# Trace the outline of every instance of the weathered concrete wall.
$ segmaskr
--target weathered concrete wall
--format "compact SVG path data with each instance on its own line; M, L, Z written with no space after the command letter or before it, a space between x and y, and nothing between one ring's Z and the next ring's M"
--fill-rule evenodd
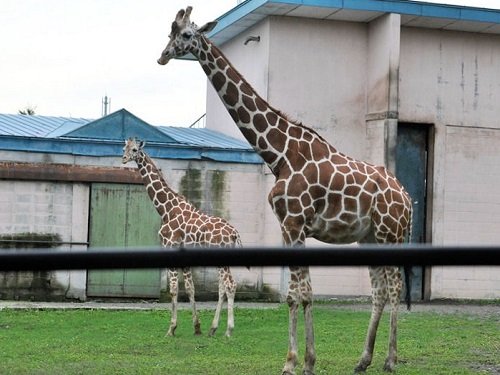
M365 116L366 112L367 49L368 43L367 25L363 24L306 19L300 19L293 17L273 17L271 19L268 102L273 106L306 125L316 130L340 151L358 158L366 158Z
M373 137L372 142L368 144L365 121L367 111L366 84L369 72L366 66L368 59L368 26L363 24L302 19L290 17L271 17L222 46L223 51L232 63L270 104L295 119L315 129L341 151L358 158L365 159L371 156L369 145L378 142L383 149L384 143L384 129L381 137ZM365 268L338 269L334 268L316 268L311 271L315 293L321 295L357 295L370 293L368 274ZM264 225L263 236L254 244L259 245L278 246L282 244L279 225L267 201L267 196L274 183L274 178L266 168L266 189L256 192L256 201L260 200L261 218L256 220ZM207 99L207 127L234 135L231 129L236 128L215 92L209 84ZM286 295L289 274L286 268L263 268L262 273L262 283ZM243 46L244 41L248 35L260 35L261 41ZM322 245L318 241L307 239L307 245ZM244 225L254 225L250 219ZM354 283L349 284L348 279L355 279Z
M372 148L383 149L385 144L385 118L382 122L382 132L368 139L365 120L368 112L366 90L369 73L380 87L379 72L387 82L387 91L383 98L384 114L390 109L389 89L388 71L394 68L392 60L390 66L383 61L373 67L371 74L367 68L369 37L369 28L366 24L300 19L289 17L271 17L258 24L248 31L236 37L221 47L226 56L263 98L267 99L270 104L295 119L315 129L341 151L358 158L369 159L373 156ZM316 268L311 271L315 293L322 295L357 295L370 293L368 274L365 268L332 269ZM258 225L262 226L262 235L252 245L281 246L281 232L277 221L267 201L267 196L274 183L274 178L265 167L265 189L247 191L245 197L251 192L256 197L241 203L252 211L256 201L260 216L253 222L250 217L243 223L244 227ZM207 98L207 127L228 133L233 136L242 137L212 87L208 83ZM261 274L261 283L286 295L288 280L288 268L263 268ZM244 41L249 35L260 36L260 43L251 42L244 46ZM389 35L392 31L395 22L389 18ZM373 55L380 47L372 41ZM308 245L321 245L318 241L308 240ZM385 20L383 26L375 26L376 30L385 28ZM379 96L375 94L373 101L378 100Z
M462 243L466 239L478 244L498 243L500 234L497 230L500 199L488 188L499 183L497 156L493 154L499 145L500 109L498 102L500 95L500 37L495 35L401 27L401 17L396 14L387 14L367 24L286 17L271 17L221 47L236 67L272 105L316 130L340 150L352 156L394 169L398 122L432 124L431 187L431 238L435 244ZM492 278L493 272L480 272L474 267L459 269L435 267L431 271L431 298L451 297L488 298L500 295L498 276ZM312 270L314 290L318 295L366 295L371 293L366 269L317 269ZM225 131L235 127L218 98L208 89L207 112L214 114L207 126ZM262 244L279 245L280 239L276 219L264 203L265 232ZM264 280L286 293L287 269L264 270ZM243 42L249 34L261 36L261 42L243 46ZM265 202L273 181L271 175L260 198ZM307 240L309 245L319 245L317 241ZM471 185L470 170L475 172ZM217 105L221 113L213 111Z
M366 94L368 33L366 24L300 19L289 17L271 17L270 22L270 44L269 48L268 97L269 103L292 118L316 130L340 151L357 158L367 158L367 145L365 119L367 108ZM357 295L369 293L369 285L366 268L328 268L317 267L310 269L315 295ZM265 270L264 279L281 291L282 295L286 296L289 273L286 267L281 269ZM268 206L266 217L269 223L276 223L268 228L274 231L273 245L281 245L280 231L273 213ZM320 242L308 238L306 244L310 246L322 246ZM267 191L263 198L267 201L267 194L275 182L272 178ZM346 278L357 279L348 289Z
M281 232L277 221L267 201L268 194L274 182L274 178L267 167L261 166L261 172L260 181L250 178L244 173L239 172L233 169L227 175L231 180L230 201L235 203L235 211L231 216L230 220L240 231L244 245L254 246L274 246L281 245ZM267 100L269 95L268 90L270 75L269 71L270 25L271 19L267 19L220 47L233 65L262 97ZM259 290L266 292L270 291L271 296L276 290L285 293L288 280L284 277L284 270L280 267L263 268L254 266L249 272L245 269L233 271L246 284L256 284ZM239 139L244 138L225 108L221 100L209 82L207 86L207 128L219 131ZM248 36L260 36L260 42L250 42L246 45L243 44ZM258 237L251 234L259 233Z
M261 197L267 189L268 183L262 165L222 163L206 161L195 161L160 159L154 159L155 163L162 171L166 180L173 189L183 194L204 212L225 218L239 230L243 244L248 245L261 244L266 232L266 222L262 218L267 204ZM90 183L31 181L6 181L0 181L0 234L28 232L59 234L63 242L87 242L88 238ZM238 298L259 298L277 300L277 284L263 282L263 271L260 267L248 271L245 267L232 269L239 285ZM84 300L86 296L86 271L52 272L45 278L50 281L51 299L74 298ZM0 151L0 159L9 161L52 162L67 164L109 166L122 166L120 158L106 158L76 157L65 155L37 154ZM216 270L211 268L201 268L194 271L200 298L213 298L218 291ZM86 249L85 245L65 244L61 247L77 250ZM165 272L162 276L162 288L165 292L168 287ZM131 163L126 166L136 169L135 164Z
M403 27L401 33L400 99L399 108L401 121L409 122L432 123L438 126L449 125L500 128L498 97L500 91L498 69L500 62L500 35L435 30Z
M394 169L397 122L435 124L432 187L432 237L435 244L455 243L449 233L460 233L460 244L466 238L477 244L499 243L500 235L497 229L500 198L490 192L500 181L497 157L487 150L497 150L500 142L496 129L500 129L500 107L497 100L500 95L500 77L497 73L500 62L500 40L499 36L400 27L400 15L388 14L365 25L303 19L277 18L271 20L271 38L269 72L269 101L317 130L339 149L357 157ZM478 268L470 267L464 269L434 268L431 274L431 297L496 298L500 295L500 276L492 277L493 272L478 272ZM369 294L369 282L364 269L313 269L312 274L315 293L320 295ZM451 137L451 126L478 128L469 130L466 135ZM455 212L462 205L467 205L467 212ZM471 186L470 170L474 170L474 182ZM450 177L450 170L455 170L454 177ZM351 100L359 94L361 100ZM451 152L450 147L456 148L456 154ZM354 121L349 121L349 116L354 116ZM308 244L319 244L308 240Z
M498 151L500 143L500 129L473 128L458 126L446 126L446 139L443 183L445 187L443 214L443 244L471 245L475 244L488 245L497 245L500 241L500 192L492 187L500 185L500 155ZM432 276L432 296L436 298L500 298L500 273L498 267L464 267L442 268L433 267Z
M500 175L498 149L500 145L500 108L498 100L500 96L500 76L497 71L500 64L500 37L496 35L411 28L401 28L400 100L399 111L401 121L433 124L435 128L433 164L434 170L432 212L432 236L434 244L497 244L500 240L498 228L500 224L500 195L491 187L500 184ZM497 267L433 267L431 273L431 298L500 298L500 274Z
M393 173L395 170L395 152L397 137L398 109L398 89L399 79L398 75L400 54L400 15L394 14L386 14L369 23L368 30L367 88L367 101L366 124L369 152L366 159L370 162L379 165L386 165Z
M74 250L80 249L82 245L70 245L71 242L86 242L88 226L88 208L89 190L87 186L80 184L48 182L8 181L2 180L0 184L0 230L0 234L39 233L50 233L59 235L62 241L69 243L63 246ZM34 299L43 299L49 296L53 299L75 298L85 300L86 273L82 271L69 272L65 271L45 272L43 278L45 287L34 290L32 296L29 291L23 290L23 285L29 287L31 282L28 274L24 273L23 280L18 289L18 295L12 297L28 297Z

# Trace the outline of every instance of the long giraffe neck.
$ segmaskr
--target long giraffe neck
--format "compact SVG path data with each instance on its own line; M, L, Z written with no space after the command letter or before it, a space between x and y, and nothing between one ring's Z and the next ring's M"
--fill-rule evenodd
M288 138L294 133L302 135L304 128L287 120L285 116L271 106L263 99L257 93L245 79L231 64L221 51L210 41L202 35L199 39L199 43L194 47L192 52L197 58L203 69L231 116L244 136L276 175L277 168L286 157L285 152L290 149Z
M157 168L150 157L141 150L136 160L138 168L149 196L159 214L164 222L172 219L173 208L178 206L184 199L181 197L170 188L162 176L161 172Z

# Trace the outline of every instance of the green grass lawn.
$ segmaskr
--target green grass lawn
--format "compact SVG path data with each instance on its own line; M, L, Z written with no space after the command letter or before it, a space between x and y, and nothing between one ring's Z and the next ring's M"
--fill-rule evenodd
M193 337L190 311L179 311L177 337L165 337L170 315L168 311L32 310L0 310L0 374L212 374L216 375L253 374L279 374L286 356L288 332L288 309L284 305L277 309L256 310L252 309L235 309L236 326L232 338L225 338L225 315L221 319L221 324L215 338L206 337L213 311L201 311L203 336ZM429 313L405 313L400 313L399 338L399 361L396 374L498 374L500 370L500 328L499 317L486 317ZM362 350L370 313L332 310L327 304L317 304L314 311L317 358L316 374L351 374ZM366 374L381 374L387 346L388 314L385 314L380 325L374 360ZM303 320L299 321L300 364L296 374L300 374L303 354Z

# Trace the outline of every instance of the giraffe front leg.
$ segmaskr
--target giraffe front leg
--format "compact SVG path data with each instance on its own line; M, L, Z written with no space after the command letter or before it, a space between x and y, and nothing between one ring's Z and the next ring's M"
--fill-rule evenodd
M304 310L305 330L306 345L305 352L305 358L303 375L313 375L316 358L315 348L313 316L312 308L313 304L313 296L310 275L308 267L303 267L302 270L301 284L302 302Z
M303 373L306 375L312 375L314 370L315 358L314 339L312 313L312 292L308 267L294 267L290 266L290 278L287 299L289 307L289 347L286 361L283 370L283 374L293 375L297 364L298 349L297 348L297 329L298 305L303 302L305 318L306 346L305 363ZM295 250L302 249L305 245L305 237L304 226L305 218L301 216L288 216L283 219L281 226L284 244ZM279 204L271 198L275 214L280 211ZM271 191L270 197L274 194Z
M298 292L299 287L298 282L300 274L300 267L290 267L290 278L287 296L287 302L289 306L289 346L286 361L281 375L295 375L295 368L297 364L298 351L297 342L297 329L298 309L300 301L300 296Z
M170 325L167 332L166 336L175 336L175 331L177 327L177 308L178 286L178 274L177 270L173 269L169 269L168 273L169 281L169 288L171 296L172 308Z
M191 270L190 268L184 268L183 270L185 287L192 307L192 318L194 329L194 335L202 335L199 318L196 307L195 296L195 290Z
M388 298L391 306L390 319L390 324L389 343L388 354L384 366L384 370L390 372L394 371L397 361L397 317L400 301L400 295L402 287L402 282L401 275L397 267L386 267L386 274L389 294Z
M360 360L354 371L356 373L366 371L367 367L371 364L377 331L380 319L387 297L385 276L383 267L371 267L369 268L372 287L372 310L366 338L364 350Z

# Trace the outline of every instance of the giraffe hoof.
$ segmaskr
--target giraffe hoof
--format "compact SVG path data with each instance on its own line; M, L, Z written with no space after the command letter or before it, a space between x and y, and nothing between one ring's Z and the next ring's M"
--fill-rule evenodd
M395 367L394 363L390 363L386 362L384 365L383 370L387 372L394 372L395 368Z
M196 322L194 326L194 335L197 336L202 335L202 332L200 327L200 323L198 322Z
M166 334L166 336L170 336L171 337L175 336L175 332L176 328L174 325L173 327L171 326L168 330Z
M358 365L354 370L354 374L365 373L366 371L367 366L362 365Z

